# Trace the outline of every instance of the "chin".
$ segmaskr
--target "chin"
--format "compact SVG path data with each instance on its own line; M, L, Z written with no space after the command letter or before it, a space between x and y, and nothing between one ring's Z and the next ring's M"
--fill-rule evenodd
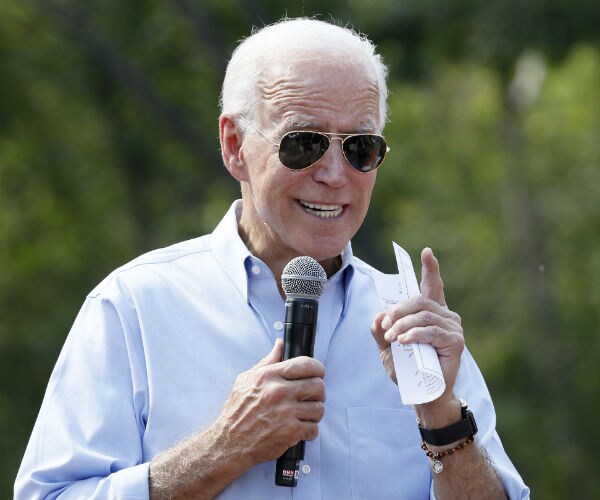
M322 246L324 245L313 246L309 249L306 249L307 253L303 254L309 256L320 262L335 258L339 256L342 252L346 246L347 242L340 245L332 245Z

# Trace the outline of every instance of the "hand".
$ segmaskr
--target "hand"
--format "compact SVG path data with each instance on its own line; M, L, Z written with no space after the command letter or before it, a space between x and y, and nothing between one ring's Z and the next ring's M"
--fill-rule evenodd
M299 357L280 362L283 346L282 340L277 340L271 352L254 367L238 376L220 415L217 420L218 428L229 436L228 445L234 447L254 464L278 458L289 448L302 440L314 440L318 434L318 423L324 415L325 388L323 380L325 367L318 360L307 357Z
M403 344L419 343L432 345L436 349L446 384L445 393L435 403L439 403L454 399L453 390L460 363L460 357L464 347L464 339L460 316L447 308L438 262L430 248L425 248L421 254L422 268L421 295L401 301L386 312L377 313L371 328L372 333L377 343L383 364L390 378L397 383L391 351L391 343L397 341ZM458 408L455 403L454 408Z

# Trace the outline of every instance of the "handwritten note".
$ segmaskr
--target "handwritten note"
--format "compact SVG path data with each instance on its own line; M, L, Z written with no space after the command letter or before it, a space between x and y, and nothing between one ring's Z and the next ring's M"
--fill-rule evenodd
M404 345L394 341L391 347L396 375L401 398L404 404L419 404L432 401L441 395L445 389L445 384L438 357L434 348L427 344L418 344ZM396 258L399 275L390 275L374 270L373 279L384 309L387 310L400 301L420 294L419 287L409 254L393 241L393 246Z

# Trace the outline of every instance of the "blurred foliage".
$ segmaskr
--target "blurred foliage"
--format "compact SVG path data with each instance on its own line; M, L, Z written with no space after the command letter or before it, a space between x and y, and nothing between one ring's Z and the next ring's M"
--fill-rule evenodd
M268 24L283 16L314 15L350 24L375 40L390 67L390 122L385 132L393 151L381 170L370 214L354 245L357 254L388 271L394 270L390 240L399 241L416 259L422 246L432 246L441 261L449 302L463 317L468 343L488 381L497 408L499 429L507 450L538 499L593 498L600 493L590 472L600 465L595 448L600 441L600 431L593 423L598 412L599 371L600 251L600 94L599 3L591 0L511 0L483 2L472 0L341 0L292 2L225 0L127 0L80 3L73 0L0 0L0 428L5 429L0 446L0 497L8 496L55 359L86 292L115 267L150 249L211 231L239 190L220 163L217 126L219 90L225 64L237 40L248 34L250 26Z

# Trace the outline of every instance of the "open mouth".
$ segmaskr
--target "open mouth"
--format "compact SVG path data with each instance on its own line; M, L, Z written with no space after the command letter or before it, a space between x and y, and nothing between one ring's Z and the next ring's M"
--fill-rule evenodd
M322 218L334 218L340 216L344 209L342 205L334 205L318 204L307 202L302 200L298 200L307 212Z

